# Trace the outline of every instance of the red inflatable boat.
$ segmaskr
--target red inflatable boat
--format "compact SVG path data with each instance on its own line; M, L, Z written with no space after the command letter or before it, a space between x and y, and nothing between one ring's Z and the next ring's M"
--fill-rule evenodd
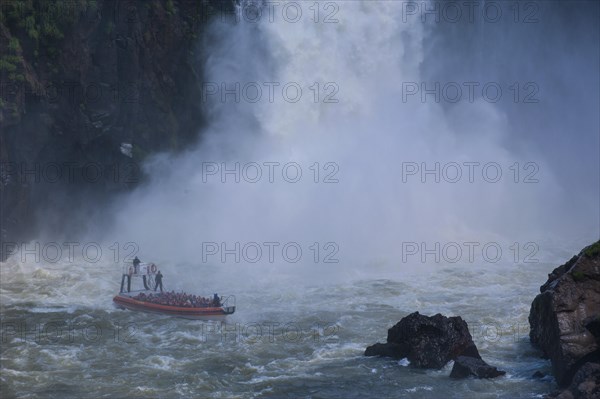
M134 310L158 313L188 318L198 318L210 316L223 316L235 313L234 297L230 296L223 300L220 306L209 305L200 307L180 306L175 306L162 304L136 299L132 293L121 293L113 298L113 302L117 307Z
M134 265L125 265L123 269L120 293L113 298L114 303L118 308L158 313L188 318L196 318L222 316L233 314L235 310L235 296L229 296L225 298L215 295L212 299L181 293L170 292L162 293L161 274L156 265L152 263L138 263ZM132 282L141 281L145 289L136 291L131 290ZM160 287L161 292L152 291L152 288L156 289Z

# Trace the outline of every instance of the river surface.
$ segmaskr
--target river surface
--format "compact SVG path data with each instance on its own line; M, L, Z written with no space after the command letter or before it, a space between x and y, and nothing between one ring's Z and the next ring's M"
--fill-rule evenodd
M258 280L232 284L228 293L236 295L237 312L223 320L190 320L117 309L112 306L112 297L118 290L120 267L108 264L90 268L90 264L48 265L28 265L10 261L2 265L1 303L2 325L2 397L41 398L155 397L174 398L200 397L223 398L276 397L354 398L375 397L416 398L538 398L553 389L552 379L531 379L535 370L549 371L549 365L529 344L527 318L531 302L552 266L547 264L441 267L426 273L396 273L385 279L359 279L339 283L296 284L282 277L263 285ZM506 376L490 380L450 380L451 363L440 370L412 369L406 361L363 357L365 347L377 341L384 342L388 328L414 310L426 314L461 315L468 323L475 342L486 361L506 371ZM174 282L177 275L193 276L197 268L180 264L177 268L163 267L167 288L191 292L192 286ZM228 285L196 274L199 284L194 292L210 295L210 287Z

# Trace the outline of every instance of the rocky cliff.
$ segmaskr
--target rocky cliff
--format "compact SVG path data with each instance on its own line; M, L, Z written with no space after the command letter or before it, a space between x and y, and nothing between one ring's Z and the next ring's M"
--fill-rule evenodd
M141 178L139 164L148 154L159 151L179 151L194 142L204 121L200 99L203 57L202 41L211 18L233 13L233 0L136 0L130 1L100 0L67 0L49 1L9 0L2 2L0 18L0 239L4 242L35 238L36 226L43 226L51 232L64 230L64 220L85 202L88 207L100 205L116 193L133 187Z
M600 380L597 364L600 363L600 240L584 249L570 260L550 273L547 282L539 288L541 293L533 300L529 317L531 342L542 350L543 356L550 359L554 376L559 386L567 386L575 380L579 381L571 392L572 397L600 397L600 386L593 381ZM579 392L580 386L586 385L586 393ZM598 396L590 396L594 390Z

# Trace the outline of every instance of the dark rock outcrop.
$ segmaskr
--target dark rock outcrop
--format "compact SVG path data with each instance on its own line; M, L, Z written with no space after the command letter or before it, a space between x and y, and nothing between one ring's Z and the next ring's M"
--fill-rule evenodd
M429 317L415 312L405 317L388 330L387 343L377 343L366 348L365 356L384 356L399 359L406 358L410 361L412 366L420 368L441 368L452 360L456 360L460 357L464 357L463 363L465 372L458 366L456 373L457 379L459 374L472 375L489 379L495 371L499 375L503 374L483 361L473 341L466 322L460 317L446 317L440 314Z
M450 377L458 379L465 378L472 376L479 378L494 378L505 374L505 372L487 364L482 360L478 358L459 356L455 361Z
M459 355L481 358L473 341L466 322L460 317L446 317L440 314L430 317L415 312L405 317L398 323L388 330L387 344L376 344L366 349L365 355L370 356L376 355L397 358L407 358L413 366L421 368L441 368L451 360L456 359Z
M568 386L577 372L586 363L600 360L600 343L598 337L600 314L600 240L594 244L582 250L579 254L549 274L548 280L540 289L541 293L533 301L529 317L530 329L530 339L533 345L541 349L544 357L551 360L553 374L559 386Z

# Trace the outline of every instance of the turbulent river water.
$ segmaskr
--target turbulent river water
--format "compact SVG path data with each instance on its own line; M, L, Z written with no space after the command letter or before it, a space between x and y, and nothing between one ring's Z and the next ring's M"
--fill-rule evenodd
M167 289L184 290L210 295L212 287L226 287L237 298L237 312L223 320L189 320L112 308L112 297L118 290L119 266L107 264L90 268L89 264L49 265L31 265L9 261L3 268L1 291L2 307L2 397L51 397L74 398L123 397L212 397L216 398L285 397L361 398L365 397L448 398L538 398L553 388L551 379L531 379L536 370L549 371L549 365L529 344L527 318L531 301L551 267L545 263L493 266L438 267L426 274L390 273L387 279L359 279L335 283L294 284L293 278L261 283L259 279L242 284L217 281L189 265L177 265L164 272ZM475 342L485 360L507 372L507 376L491 380L449 380L451 363L441 370L414 370L404 361L363 357L365 346L385 340L387 328L412 311L428 314L462 315L468 323ZM175 268L177 275L187 275L202 283L174 283Z
M590 28L596 8L563 11L559 2L479 2L476 14L463 7L459 23L455 9L471 2L440 2L363 1L270 3L241 1L237 22L217 17L199 44L206 84L201 98L208 123L198 146L175 156L150 156L144 166L149 181L101 211L88 236L75 237L81 245L89 241L103 242L104 256L98 261L75 259L47 262L21 252L1 265L0 299L2 324L0 394L2 398L196 397L435 398L537 398L553 389L552 378L532 379L535 370L549 371L549 364L529 345L527 317L530 305L549 272L598 237L597 136L598 82L597 31ZM363 357L365 346L385 340L388 328L413 311L463 316L484 359L508 374L492 380L449 380L451 363L441 370L418 370L403 361ZM166 289L205 295L235 295L237 312L223 320L189 320L115 309L111 302L118 289L125 254L113 258L114 244L123 252L131 241L141 259L159 264ZM275 260L236 248L236 242L255 251L267 242L278 244ZM297 243L305 254L298 263L279 250L287 243ZM467 243L477 243L477 257L467 257ZM500 247L503 256L497 262L493 251ZM487 242L492 252L480 252Z

